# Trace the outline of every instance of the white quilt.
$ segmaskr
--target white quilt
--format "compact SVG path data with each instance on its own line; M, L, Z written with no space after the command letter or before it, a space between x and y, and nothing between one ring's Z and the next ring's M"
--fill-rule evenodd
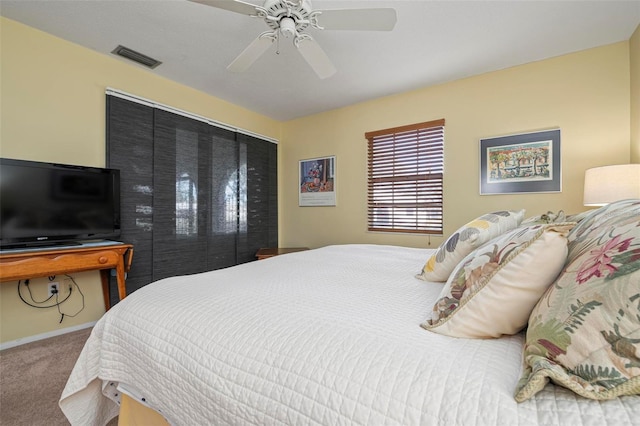
M290 254L207 273L166 279L141 288L111 309L96 325L63 391L59 405L73 425L101 425L118 414L118 385L160 413L173 425L216 425L235 424L284 425L640 425L640 396L631 396L603 402L584 399L552 384L530 401L518 404L512 396L521 371L522 335L486 340L456 339L429 332L418 325L425 320L443 284L425 282L414 278L430 254L430 250L371 245L343 245Z

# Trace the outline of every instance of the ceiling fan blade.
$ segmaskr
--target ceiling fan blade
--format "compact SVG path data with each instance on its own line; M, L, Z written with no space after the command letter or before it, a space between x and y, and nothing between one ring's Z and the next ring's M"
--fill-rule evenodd
M188 0L190 1L234 12L251 16L256 15L256 5L237 0Z
M316 73L320 79L324 79L333 75L336 71L336 69L324 51L316 41L308 35L303 35L306 37L298 37L295 42L295 44L302 56Z
M384 31L389 31L393 29L397 20L397 15L395 9L391 8L375 8L371 9L343 9L319 10L314 12L320 12L316 17L319 28L330 30L361 30Z
M275 35L273 32L265 32L252 41L249 45L227 68L229 71L236 72L244 72L272 45Z

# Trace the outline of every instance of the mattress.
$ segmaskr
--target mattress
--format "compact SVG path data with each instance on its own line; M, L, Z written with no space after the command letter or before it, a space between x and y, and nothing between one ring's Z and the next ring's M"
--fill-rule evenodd
M76 364L61 397L60 406L72 425L102 425L118 414L119 395L124 391L164 416L171 425L242 424L277 425L502 425L640 425L640 396L627 396L608 401L587 400L551 383L531 400L516 404L513 394L522 369L523 334L493 339L466 339L443 336L421 328L444 284L415 279L432 250L390 246L353 244L332 246L285 255L206 273L168 278L143 287L113 307L98 321Z

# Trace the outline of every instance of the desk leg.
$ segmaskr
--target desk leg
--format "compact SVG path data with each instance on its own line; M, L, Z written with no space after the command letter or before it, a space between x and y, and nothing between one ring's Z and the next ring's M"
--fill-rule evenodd
M104 269L100 271L102 285L103 295L105 307L105 311L108 311L110 308L110 296L109 285L110 269Z
M110 269L105 269L100 271L102 284L103 295L105 307L105 311L108 311L110 308L110 291L109 287L110 279ZM119 300L123 300L126 296L126 285L124 267L123 262L119 262L116 267L116 275L118 290Z
M126 286L124 266L124 262L119 262L116 267L116 275L117 279L118 291L120 302L126 297Z

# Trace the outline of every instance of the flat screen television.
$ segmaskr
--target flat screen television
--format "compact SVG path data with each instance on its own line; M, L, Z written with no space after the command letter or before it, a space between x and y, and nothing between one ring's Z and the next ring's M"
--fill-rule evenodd
M120 179L119 170L100 168L0 158L0 249L6 249L47 245L76 244L88 240L110 239L117 238L120 234Z

